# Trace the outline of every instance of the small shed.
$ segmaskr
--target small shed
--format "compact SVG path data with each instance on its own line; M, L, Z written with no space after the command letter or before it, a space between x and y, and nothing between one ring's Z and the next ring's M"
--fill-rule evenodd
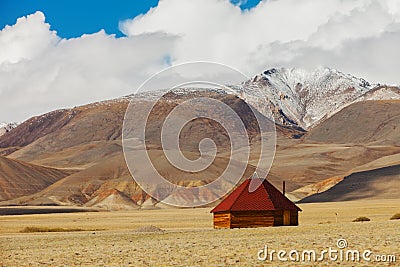
M260 179L258 188L251 193L249 187L251 179L246 180L230 194L218 205L211 211L214 216L214 228L244 228L255 227L278 226L298 226L298 212L302 210L297 206L269 182L266 179L254 178L252 179Z

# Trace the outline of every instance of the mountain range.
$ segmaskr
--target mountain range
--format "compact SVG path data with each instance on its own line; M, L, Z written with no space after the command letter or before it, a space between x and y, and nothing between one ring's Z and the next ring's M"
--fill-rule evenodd
M273 68L265 71L261 74L257 75L237 88L239 92L243 92L249 103L261 109L267 106L274 111L276 122L287 125L301 127L306 130L310 129L352 103L360 101L373 100L380 100L399 99L398 87L383 86L378 84L371 84L363 79L328 68L319 68L311 73L304 70L295 68L291 69L280 68L280 69ZM261 107L259 101L263 97L258 94L261 90L267 101L269 105L263 103Z
M217 158L208 169L197 174L185 174L171 167L165 159L159 141L160 127L171 110L183 100L199 96L214 98L229 105L244 121L250 137L251 150L260 150L254 118L247 104L257 109L261 114L272 113L274 118L277 131L277 146L275 159L267 179L280 188L282 180L286 180L288 196L294 200L313 201L327 201L376 198L398 198L391 188L399 185L400 143L400 89L396 87L370 83L365 80L327 68L319 68L312 72L296 69L275 68L267 70L240 84L229 86L231 90L199 89L179 89L164 95L148 122L149 132L148 152L158 164L158 169L171 181L182 186L194 186L209 183L223 170L229 159L229 141L223 128L211 120L200 118L192 121L182 129L181 147L186 157L198 157L198 142L206 137L213 139L218 149ZM144 193L131 177L123 157L121 140L123 119L127 107L131 100L139 111L153 94L149 92L67 109L58 110L31 118L0 136L0 199L4 205L16 204L97 206L112 209L122 209L144 207L163 207ZM249 177L255 169L256 160L251 158L243 178ZM194 201L212 196L213 191L201 196L183 196Z

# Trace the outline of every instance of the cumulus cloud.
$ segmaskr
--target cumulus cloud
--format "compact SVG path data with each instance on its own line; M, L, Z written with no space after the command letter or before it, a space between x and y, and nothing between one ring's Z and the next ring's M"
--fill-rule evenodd
M129 36L134 36L151 32L160 32L180 36L173 53L175 62L200 59L207 60L213 60L240 67L246 63L247 56L258 49L260 45L278 41L285 42L296 40L306 40L311 34L317 30L318 26L325 22L337 12L346 12L353 6L337 0L318 1L312 0L293 0L265 1L249 11L242 12L238 6L232 5L229 1L209 0L193 0L189 1L171 0L161 0L156 8L152 9L145 15L128 20L121 24L122 31Z
M44 16L40 11L30 16L19 19L16 25L6 27L0 34L1 51L0 62L0 121L18 121L26 119L30 116L44 113L51 110L117 97L132 93L143 81L155 72L167 66L166 59L172 49L176 37L160 33L152 33L126 38L116 38L112 35L107 35L104 31L71 39L62 39L53 31L49 31L49 25L45 23Z
M16 63L21 60L25 59L28 60L38 56L44 52L51 46L55 45L59 40L55 32L49 30L50 26L49 24L44 23L45 18L43 13L39 12L26 17L18 18L16 24L13 26L7 26L2 30L0 32L0 64L5 63Z
M320 65L335 68L354 75L363 77L372 82L394 84L400 85L400 81L396 73L400 66L398 59L398 51L400 31L400 21L399 2L389 1L364 1L362 5L356 7L347 14L336 15L323 24L306 40L296 40L289 42L275 42L262 45L258 51L253 52L249 59L249 65L261 68L265 67L265 61L260 62L260 58L269 59L271 64L286 67L298 67L312 69Z
M242 11L238 6L242 1L232 3L227 0L160 0L159 4L147 13L120 23L120 28L127 36L119 39L102 31L71 39L63 39L46 23L44 14L40 12L18 19L16 25L4 27L0 34L0 121L23 120L30 116L51 110L129 94L151 75L169 65L194 60L214 61L232 66L251 76L271 67L281 66L313 69L320 65L331 67L360 76L375 82L400 84L397 71L400 67L398 47L400 43L400 0L263 0L253 9Z
M144 15L121 23L121 28L129 37L151 32L161 32L179 36L172 54L174 63L183 61L200 59L213 60L234 66L250 75L257 73L268 67L278 66L314 68L321 65L331 67L347 72L353 72L374 81L399 84L398 76L393 75L396 68L392 69L398 53L395 48L398 44L393 36L398 30L396 26L400 19L400 3L396 0L327 0L323 1L309 0L275 0L263 1L255 8L243 12L236 6L227 1L211 0L194 0L182 2L178 0L161 0L158 6Z

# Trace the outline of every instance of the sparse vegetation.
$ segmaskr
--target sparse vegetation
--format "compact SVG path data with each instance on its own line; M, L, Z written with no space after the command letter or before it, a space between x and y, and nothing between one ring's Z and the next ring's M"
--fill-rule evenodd
M164 232L164 230L152 225L146 225L144 226L143 226L135 230L135 232L151 233L155 233Z
M52 228L46 227L28 226L30 227L26 227L19 232L24 233L31 233L50 232L69 232L86 231L94 231L93 229L89 230L78 228L64 228L58 227Z
M400 220L400 213L397 213L393 215L390 219L391 220Z
M359 217L353 220L353 222L361 222L370 221L370 219L368 217L362 216L360 217Z
M331 221L326 221L324 222L320 222L317 224L331 224Z

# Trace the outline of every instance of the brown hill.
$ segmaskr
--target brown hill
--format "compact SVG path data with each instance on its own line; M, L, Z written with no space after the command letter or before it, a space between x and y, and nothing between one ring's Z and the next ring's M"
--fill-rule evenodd
M365 160L365 157L362 157L367 163L363 165L360 165L352 169L337 176L331 177L320 182L318 182L299 188L290 193L292 194L294 200L295 199L299 200L312 195L324 192L334 186L340 182L346 177L351 175L354 173L366 172L393 166L400 165L400 154L394 154L392 155L379 157L377 160L369 161L371 160Z
M60 170L52 168L48 168L34 165L23 162L2 157L0 157L0 201L16 198L22 196L36 193L59 180L71 174L71 171Z
M304 137L306 142L310 141L324 143L351 144L389 145L397 146L400 145L400 100L383 100L379 101L367 101L355 103L345 108L308 132Z
M105 160L93 166L79 172L66 177L58 181L39 192L35 194L23 197L7 202L7 204L30 205L39 204L43 205L48 204L84 205L88 206L97 204L97 199L104 199L104 195L108 196L109 190L117 190L125 195L130 197L133 201L141 203L145 202L149 198L133 180L126 165L122 152L120 154L110 159ZM154 160L158 162L157 167L158 171L165 177L172 182L179 185L192 187L202 185L210 182L218 176L227 164L228 160L224 158L217 158L213 164L205 170L197 173L185 173L177 169L171 168L165 159L161 151L153 150L149 152ZM195 195L185 196L186 199L191 199L212 197L214 193L210 192L210 195L200 196ZM244 178L249 177L254 171L254 167L249 166L245 173ZM278 177L271 178L274 183L280 185L281 181ZM159 195L166 194L163 191L156 188L155 193Z
M364 199L399 199L400 197L399 191L400 169L400 165L395 165L393 166L385 167L373 170L355 173L348 176L334 186L324 192L307 197L301 200L300 203L315 202L347 201L351 200Z
M18 199L15 203L51 204L72 203L81 205L86 203L102 192L115 188L139 201L142 197L142 193L132 179L125 165L125 161L122 154L121 140L122 124L126 108L129 102L128 97L116 100L107 101L74 108L70 110L61 110L33 118L22 124L7 135L0 137L0 145L5 149L12 148L18 150L8 156L21 160L52 167L80 169L81 171L70 176L52 185L39 193L26 198ZM165 176L170 177L172 181L182 185L189 184L202 184L213 180L215 176L220 174L227 163L227 159L219 158L214 166L211 166L207 172L194 175L180 172L173 168L162 160L159 152L160 142L160 127L168 114L178 103L194 96L170 93L165 96L151 115L148 124L148 148ZM198 142L205 137L211 138L215 141L220 152L229 149L229 142L226 131L217 123L209 119L201 118L190 122L183 128L181 136L181 147L187 157L198 158ZM205 92L203 96L213 97L220 100L228 105L240 115L248 131L251 138L256 137L259 130L249 107L236 96L211 92ZM295 129L277 126L281 136L301 135L302 133ZM149 102L144 99L138 99L135 108L139 109ZM272 123L266 119L264 123Z
M291 142L287 142L278 146L273 164L271 170L272 173L289 181L291 185L297 185L292 190L308 185L314 184L333 177L340 176L344 177L347 173L357 167L374 161L380 158L400 153L400 147L386 146L370 146L341 144L320 144L306 143L302 141L291 140Z
M126 195L120 191L116 189L112 189L101 193L94 198L90 200L90 201L86 203L86 206L94 207L109 210L121 210L138 209L140 208L135 201L134 201Z
M9 156L28 162L34 162L50 166L74 168L78 167L83 168L90 164L108 157L114 153L122 149L115 140L120 139L123 119L129 100L125 99L101 102L67 110L57 111L35 117L23 123L7 134L0 137L0 147L16 147L20 149Z
M113 157L122 150L121 141L122 125L129 98L123 98L115 100L101 102L66 110L62 110L35 117L25 122L9 133L0 137L0 149L3 148L4 153L10 151L9 157L37 164L54 167L83 169L93 165L102 160ZM189 122L184 128L180 137L182 150L197 151L198 147L198 141L205 137L213 139L221 150L227 149L229 144L226 132L219 124L209 119L201 118ZM147 143L154 148L160 148L160 128L167 115L178 103L193 96L189 95L177 95L170 93L158 103L156 108L149 118L147 132ZM203 93L207 96L218 99L227 104L240 115L252 139L256 136L259 130L249 107L237 97L232 95L213 93ZM304 132L289 127L277 126L278 136L300 137ZM136 99L135 107L138 111L150 102L142 99Z
M43 190L35 194L13 200L13 203L18 204L38 204L36 203L47 204L59 203L66 204L75 204L82 205L102 192L112 189L119 189L121 192L132 193L139 188L134 184L127 168L121 152L120 155L112 158L104 160L98 164L66 177L52 184Z

